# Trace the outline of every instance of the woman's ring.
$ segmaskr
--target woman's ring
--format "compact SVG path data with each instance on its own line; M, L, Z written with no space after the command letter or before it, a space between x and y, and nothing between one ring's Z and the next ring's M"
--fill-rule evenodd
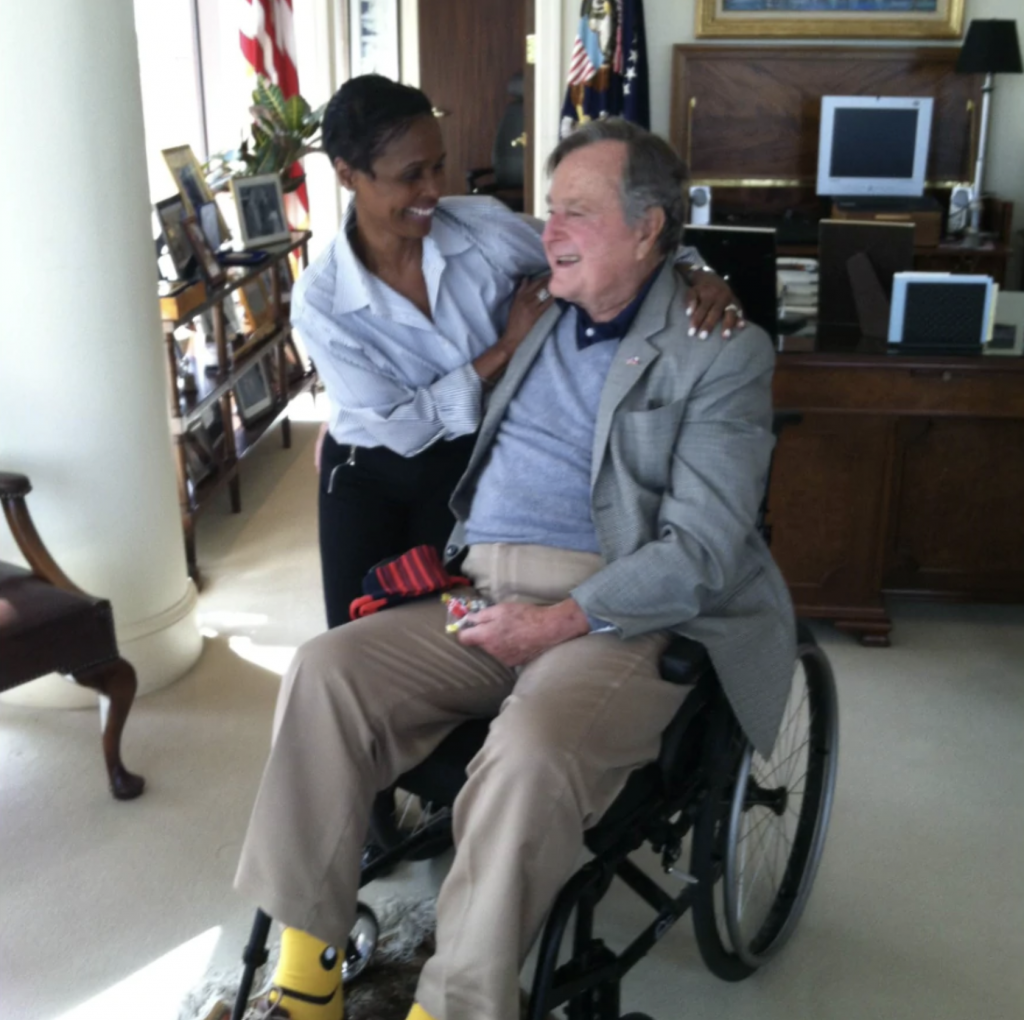
M730 303L725 306L725 311L734 311L738 316L742 316L742 309L738 304L734 303Z
M537 294L537 298L538 302L542 303L548 300L551 296L550 291L546 288L542 288Z

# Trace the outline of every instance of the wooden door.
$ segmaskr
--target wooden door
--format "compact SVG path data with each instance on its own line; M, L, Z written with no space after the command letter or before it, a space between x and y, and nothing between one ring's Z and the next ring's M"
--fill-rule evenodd
M507 83L513 74L525 71L526 0L419 0L420 84L440 115L447 153L446 188L449 194L466 194L465 173L470 169L492 165L492 151L498 125L507 102ZM527 180L532 176L531 157L527 149Z

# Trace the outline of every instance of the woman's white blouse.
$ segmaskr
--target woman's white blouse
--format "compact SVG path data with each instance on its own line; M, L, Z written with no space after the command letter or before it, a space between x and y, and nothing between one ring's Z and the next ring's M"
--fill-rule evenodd
M306 346L327 391L331 406L330 433L338 443L367 447L385 446L406 457L420 452L438 440L472 434L480 424L482 383L470 363L498 340L504 328L518 279L547 270L537 220L527 220L490 197L442 198L423 246L423 268L433 320L364 267L349 245L353 205L336 239L300 277L292 296L292 322Z

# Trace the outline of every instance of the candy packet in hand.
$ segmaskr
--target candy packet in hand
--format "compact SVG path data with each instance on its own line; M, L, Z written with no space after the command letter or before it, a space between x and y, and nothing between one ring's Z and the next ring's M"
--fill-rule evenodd
M470 597L456 595L446 592L441 595L441 601L447 605L447 616L445 629L447 633L456 633L464 627L469 627L473 626L472 615L481 609L488 607L491 603L487 600L478 596Z

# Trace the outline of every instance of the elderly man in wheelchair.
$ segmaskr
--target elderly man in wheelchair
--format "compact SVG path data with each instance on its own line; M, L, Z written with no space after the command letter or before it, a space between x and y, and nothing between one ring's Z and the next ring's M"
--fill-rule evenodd
M487 601L456 634L446 633L446 606L435 597L411 601L326 633L302 646L282 684L272 746L242 853L236 886L260 905L235 1014L238 1018L272 918L286 925L268 1002L271 1012L301 1020L341 1020L341 965L356 969L372 923L357 901L358 887L449 830L456 855L438 898L436 951L421 973L411 1020L516 1020L520 1014L519 968L544 926L529 1012L536 1019L567 1002L570 1017L619 1018L619 979L691 905L703 955L714 973L734 981L755 969L785 942L805 903L824 840L835 770L836 710L829 666L808 635L798 634L786 588L758 531L773 441L771 399L772 347L765 333L752 325L733 339L689 337L686 286L666 259L680 240L685 167L664 141L632 125L611 119L586 125L555 148L545 241L556 303L538 320L492 394L472 460L451 501L458 520L448 551L479 597ZM616 875L655 907L654 922L619 956L592 936L593 909ZM379 795L398 785L452 811L404 841L383 837L384 851L363 855L367 832L387 830ZM648 840L683 886L672 896L627 858ZM571 914L575 917L574 957L559 967L557 953ZM690 872L676 865L692 828Z

